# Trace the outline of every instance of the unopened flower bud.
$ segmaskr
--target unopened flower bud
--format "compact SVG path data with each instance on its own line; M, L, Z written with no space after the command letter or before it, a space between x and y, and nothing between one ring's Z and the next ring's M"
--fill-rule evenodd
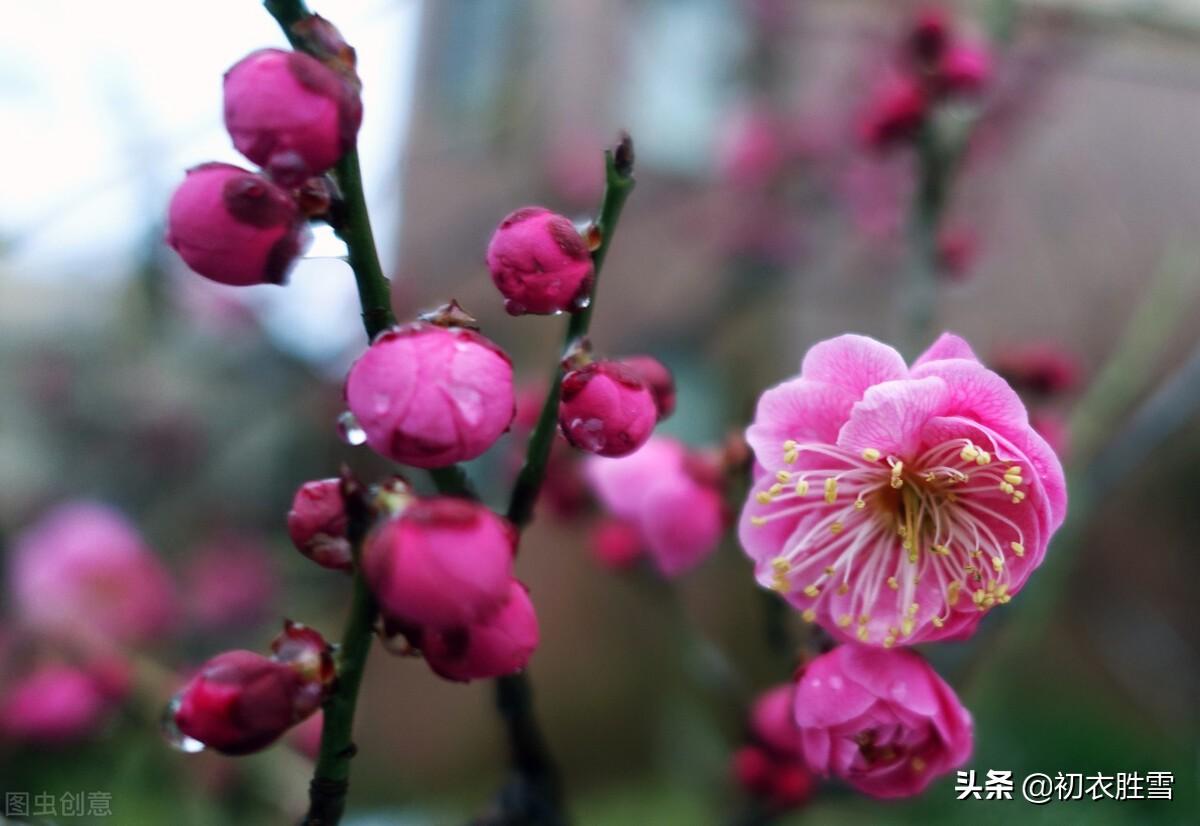
M758 696L755 700L750 713L750 725L751 733L759 743L781 758L800 759L803 753L800 741L800 731L794 719L793 707L795 687L793 683L785 683L769 689Z
M992 60L989 51L981 45L956 44L943 55L937 66L936 79L942 88L949 92L967 94L978 92L988 83L992 75Z
M510 214L500 223L488 246L486 260L495 285L505 298L505 308L511 315L534 314L551 314L564 311L573 312L587 305L594 274L593 262L587 246L570 220L541 207L525 207Z
M535 610L524 585L513 579L509 584L507 602L491 616L484 620L465 627L427 633L422 636L422 650L432 670L446 679L465 682L470 680L494 678L515 673L524 668L539 643L539 629Z
M386 619L402 626L435 629L445 629L471 625L492 615L507 601L516 536L509 523L479 503L449 496L415 500L404 512L380 524L367 539L363 552L362 569Z
M172 197L168 215L167 242L195 272L220 283L238 286L266 283L282 283L307 242L308 235L295 204L288 193L265 178L229 164L209 163L191 169Z
M911 139L922 125L928 110L928 101L926 93L916 79L905 75L892 75L883 79L868 106L862 126L863 138L870 147L881 149Z
M658 417L658 409L652 393L638 374L617 362L597 361L571 371L563 378L559 422L564 437L577 448L608 457L619 457L634 452L649 439Z
M648 355L633 355L620 360L622 364L636 373L649 388L654 398L658 411L658 420L661 421L671 416L675 409L676 401L676 391L674 378L670 370L660 360Z
M596 525L591 532L589 544L594 557L603 567L615 570L628 568L643 554L643 540L637 524L627 520L616 518L605 518Z
M321 695L300 671L290 665L249 651L236 650L223 653L209 660L184 688L178 697L173 720L182 733L222 753L236 755L252 753L268 746L294 725L312 714L319 706Z
M307 482L298 489L287 517L288 532L295 546L302 554L323 567L347 571L353 568L352 550L347 534L347 517L339 478L330 478Z
M294 186L333 167L354 145L362 117L362 106L358 91L350 80L307 54L275 49L262 49L249 54L230 69L224 77L224 112L226 126L237 149L285 186Z
M104 680L83 669L63 664L47 664L11 682L0 696L0 739L54 745L77 740L91 734L103 721L108 712L112 710L119 695L109 691Z
M921 65L931 65L941 58L951 40L951 22L947 13L941 8L927 8L920 11L912 23L907 39L907 48L910 56Z
M406 465L432 469L471 459L483 454L511 425L515 411L511 362L501 349L477 332L419 322L382 333L350 369L345 388L346 403L366 434L367 443L377 452Z

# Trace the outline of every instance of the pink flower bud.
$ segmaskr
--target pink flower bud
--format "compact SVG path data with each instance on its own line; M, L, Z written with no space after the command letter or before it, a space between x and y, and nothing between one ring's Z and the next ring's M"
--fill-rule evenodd
M770 792L775 769L774 762L764 749L756 746L744 746L735 752L731 761L731 771L735 780L747 792L754 795L761 795Z
M942 88L950 92L968 94L977 92L986 86L992 75L992 60L989 51L982 45L964 45L952 46L939 61L936 72L936 80Z
M800 733L794 718L793 708L795 685L790 682L774 687L764 692L757 697L751 709L750 724L751 732L759 742L780 758L797 759L802 756Z
M795 808L807 800L812 794L815 784L813 776L801 762L780 764L776 768L773 776L769 797L775 807L785 809Z
M368 444L379 453L406 465L432 469L471 459L483 454L511 424L515 410L511 362L501 349L477 332L462 328L447 328L419 322L382 333L350 369L345 388L346 402L366 434Z
M650 390L654 398L658 412L658 420L662 421L674 413L676 402L676 391L674 378L670 370L660 360L648 355L635 355L621 359L621 364L630 369L640 377Z
M60 664L48 664L17 680L0 697L0 739L49 744L58 744L78 740L92 733L103 721L108 712L113 709L116 697L108 691L104 681L79 668Z
M951 41L951 22L946 10L934 7L921 10L913 21L908 35L907 49L912 58L922 65L929 65L940 59Z
M1046 397L1053 396L1071 391L1077 388L1081 381L1082 368L1077 357L1060 343L1050 340L1024 342L1006 347L996 354L993 360L996 371L1011 382L1019 392Z
M927 113L928 103L926 93L915 79L906 75L895 74L884 77L869 104L863 120L862 131L865 142L872 147L880 149L911 139L923 123Z
M970 756L973 741L971 717L952 690L917 653L907 650L844 645L812 660L796 683L794 713L808 767L822 775L834 774L863 793L882 799L917 795L936 778L963 765Z
M625 569L633 565L643 554L643 539L636 523L616 518L607 518L600 521L592 530L589 543L594 557L603 567L615 570Z
M297 670L289 665L249 651L237 650L223 653L207 661L180 693L173 720L182 733L222 753L233 755L249 754L267 747L293 726L315 711L319 705L321 696Z
M507 600L516 535L509 524L484 506L466 499L435 497L415 501L402 512L377 527L367 539L362 558L363 571L385 617L398 625L421 628L444 629L470 625L492 616Z
M512 315L553 313L578 310L585 306L590 293L594 272L593 263L587 246L569 219L540 207L525 207L511 213L502 221L489 242L486 260L494 282L505 299L505 309Z
M169 574L124 516L107 506L90 502L73 502L54 509L16 538L9 559L9 586L16 615L30 628L87 642L108 643L142 643L165 633L174 619L175 590Z
M649 439L658 418L658 410L651 392L636 373L616 362L598 361L567 373L562 382L562 399L559 411L559 425L564 436L574 447L607 457L620 457L634 452Z
M524 668L539 644L539 629L535 610L524 585L513 579L509 585L507 602L489 618L466 627L427 633L422 636L422 650L432 670L446 679L465 682L475 679L495 678L515 673Z
M267 283L281 284L306 244L308 235L295 204L287 192L261 176L229 164L207 163L191 169L172 197L168 212L167 242L194 272L220 283L237 286Z
M240 152L286 186L296 186L309 177L323 173L335 165L354 145L362 117L362 106L358 92L349 80L307 54L273 49L263 49L251 53L229 69L224 78L224 109L225 123L235 146Z
M323 567L347 571L353 568L352 550L347 534L347 518L339 478L309 481L298 489L287 517L288 532L295 546L302 554Z

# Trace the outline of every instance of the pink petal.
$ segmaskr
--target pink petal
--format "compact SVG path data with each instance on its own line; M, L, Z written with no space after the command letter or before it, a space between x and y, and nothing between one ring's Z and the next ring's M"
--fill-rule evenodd
M843 675L839 657L827 655L813 659L797 682L794 699L796 724L802 728L835 726L858 718L868 711L877 701L875 696L856 682L846 679Z
M874 448L884 454L910 458L916 454L921 443L922 431L929 419L942 413L951 396L945 382L936 376L927 378L887 381L869 388L861 401L854 405L848 422L842 428L837 441L838 445L856 453L868 448Z
M867 389L882 382L904 378L908 371L903 358L896 350L871 338L853 334L845 334L813 345L806 354L802 363L801 374L803 378L835 385L851 393L856 399L861 398Z
M945 407L939 414L948 416L957 415L972 419L990 428L1009 434L1029 429L1027 412L1020 398L1004 379L978 362L959 358L951 359L930 361L914 368L911 375L914 379L935 376L944 380L950 391L950 396Z
M760 463L773 470L783 467L783 442L790 439L802 442L813 441L831 443L835 441L839 430L848 419L851 409L860 396L852 393L842 387L806 378L796 378L780 384L766 391L760 398L753 423L746 431L747 440Z
M924 717L932 717L940 708L940 699L930 676L935 676L931 668L919 655L907 650L892 650L855 645L847 645L842 648L841 662L845 676L882 700Z
M928 362L949 359L964 359L978 362L979 361L969 344L961 337L951 332L944 332L931 346L914 361L913 365L914 369Z

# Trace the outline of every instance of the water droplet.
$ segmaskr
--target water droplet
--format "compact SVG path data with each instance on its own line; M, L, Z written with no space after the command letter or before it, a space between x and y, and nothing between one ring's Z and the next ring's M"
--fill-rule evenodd
M164 710L160 722L160 729L168 744L173 748L187 754L197 754L205 749L205 744L183 733L176 724L175 717L181 705L181 697L178 693L169 701Z
M591 296L585 293L585 294L577 298L573 303L573 307L577 310L583 310L590 306L591 302Z
M339 437L347 444L355 446L364 444L367 439L366 433L352 412L346 410L337 418L337 429Z

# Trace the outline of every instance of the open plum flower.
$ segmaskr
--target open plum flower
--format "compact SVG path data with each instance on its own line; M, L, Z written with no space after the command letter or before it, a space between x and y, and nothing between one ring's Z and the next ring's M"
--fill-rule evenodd
M764 392L747 435L760 469L738 526L742 545L755 564L757 581L785 596L810 621L818 622L837 638L882 646L970 636L987 609L1008 602L1042 561L1049 539L1065 518L1066 492L1061 464L1050 447L1030 425L1022 401L1003 379L982 365L964 340L947 332L909 368L896 350L864 336L845 335L816 344L804 358L800 376Z

